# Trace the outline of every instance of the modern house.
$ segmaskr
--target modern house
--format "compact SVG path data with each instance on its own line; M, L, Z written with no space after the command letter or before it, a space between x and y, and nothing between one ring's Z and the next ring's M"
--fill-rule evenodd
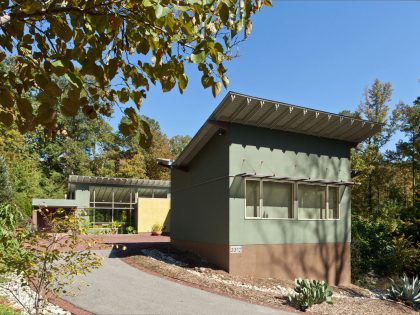
M350 150L360 142L381 130L380 124L321 111L229 92L172 165L171 194L171 238L176 247L196 252L221 268L233 274L288 279L303 277L325 280L332 284L343 284L351 282L350 253L351 211L351 187Z
M37 210L47 208L50 212L56 209L75 210L84 221L90 232L106 232L110 230L113 221L122 227L119 231L123 232L126 227L131 226L139 232L150 232L152 225L156 223L162 224L168 233L170 228L169 214L170 206L170 182L161 180L113 178L71 175L68 179L68 192L65 199L33 199L32 204L34 209L33 214L33 225L34 229L45 227L42 214Z

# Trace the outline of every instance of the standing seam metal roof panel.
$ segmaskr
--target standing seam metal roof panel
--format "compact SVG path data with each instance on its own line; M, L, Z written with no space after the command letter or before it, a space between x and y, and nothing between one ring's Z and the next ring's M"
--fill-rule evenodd
M381 130L383 124L368 121L299 106L250 96L234 92L228 92L228 93L175 161L173 166L182 167L187 165L192 159L221 127L211 122L233 123L304 134L320 137L345 141L356 144L375 134Z

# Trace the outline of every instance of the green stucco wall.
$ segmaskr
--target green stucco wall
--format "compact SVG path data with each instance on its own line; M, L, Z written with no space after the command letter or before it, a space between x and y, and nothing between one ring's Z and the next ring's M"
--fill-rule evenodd
M222 135L215 135L191 162L188 167L188 171L173 169L171 176L171 238L177 240L198 241L216 244L227 244L229 240L229 179L228 175L229 163L229 149L228 134Z
M350 242L350 205L351 187L340 186L340 220L327 221L260 219L245 219L244 212L245 205L244 192L244 179L233 175L248 172L279 176L302 177L337 180L350 180L350 149L354 144L300 134L232 124L229 130L229 139L230 143L229 152L230 195L229 206L230 210L229 223L229 245L265 244L331 243Z

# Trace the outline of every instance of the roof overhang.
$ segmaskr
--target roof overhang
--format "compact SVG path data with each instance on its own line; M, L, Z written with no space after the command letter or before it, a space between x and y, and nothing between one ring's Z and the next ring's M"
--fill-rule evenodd
M197 133L178 157L173 164L174 167L183 168L187 168L188 164L195 156L214 135L222 130L228 129L231 123L285 131L338 140L356 144L372 136L381 130L383 124L376 123L368 121L289 104L250 96L234 92L229 92L224 98Z
M44 208L48 207L53 208L76 208L80 206L77 201L78 200L64 199L40 199L34 198L36 199L32 199L32 206L35 207Z
M159 187L166 188L170 187L170 181L162 180L141 179L131 178L122 178L100 177L90 176L70 175L68 179L68 184L86 184L99 185L122 186L147 187Z

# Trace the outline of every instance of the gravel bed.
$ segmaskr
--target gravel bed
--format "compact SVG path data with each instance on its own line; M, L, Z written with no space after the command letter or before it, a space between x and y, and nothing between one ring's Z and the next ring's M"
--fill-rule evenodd
M27 286L21 286L21 278L15 275L10 275L5 277L5 281L0 283L0 296L4 296L11 304L14 308L21 310L23 315L28 315L36 313L33 307L36 294L32 289ZM51 303L47 302L41 314L46 315L71 315L71 313Z
M142 250L142 255L126 257L121 259L138 268L151 271L172 279L197 287L221 294L245 300L249 302L297 312L294 308L287 304L287 296L293 292L294 282L270 278L260 278L235 276L209 265L204 260L200 265L200 260L190 254L179 252L173 249L163 252L156 249ZM413 309L401 303L387 300L384 292L377 290L373 291L353 285L337 287L333 285L333 305L325 303L313 306L308 312L319 314L371 314L375 315L396 314L420 314Z

